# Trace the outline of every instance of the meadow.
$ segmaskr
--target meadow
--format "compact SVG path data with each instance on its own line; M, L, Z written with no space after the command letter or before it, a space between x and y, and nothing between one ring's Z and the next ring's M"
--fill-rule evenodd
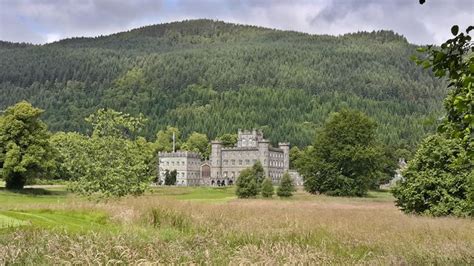
M300 263L313 264L474 264L474 220L450 217L438 218L407 215L400 212L394 205L391 193L382 191L370 192L366 198L338 198L309 194L300 190L292 198L286 199L237 199L234 195L234 188L201 188L178 187L154 188L143 196L101 201L89 200L67 192L63 187L46 187L40 188L30 188L19 194L0 189L0 264L51 264L55 263L92 264L184 263L237 264L257 263L266 264Z

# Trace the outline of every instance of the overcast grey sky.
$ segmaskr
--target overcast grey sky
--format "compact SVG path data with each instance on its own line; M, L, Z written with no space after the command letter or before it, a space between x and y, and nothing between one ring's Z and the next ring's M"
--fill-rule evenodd
M46 43L69 37L103 35L126 30L146 25L189 19L208 18L244 24L248 24L287 30L293 30L317 34L326 34L337 35L350 32L389 29L404 35L410 42L419 44L440 43L449 38L451 25L458 24L463 30L469 25L474 25L474 0L429 0L423 5L419 5L418 0L256 0L0 0L0 40L19 42Z

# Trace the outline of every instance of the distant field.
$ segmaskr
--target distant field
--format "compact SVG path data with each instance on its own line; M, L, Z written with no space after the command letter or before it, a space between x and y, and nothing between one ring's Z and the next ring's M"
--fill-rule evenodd
M367 198L338 198L310 195L300 190L291 199L237 199L234 195L234 188L195 188L179 187L153 188L147 195L103 202L90 201L67 192L63 187L30 189L23 193L12 193L0 188L0 264L49 264L56 263L95 264L118 263L132 264L154 262L162 263L229 264L259 263L271 265L289 263L322 264L474 264L474 219L416 217L403 214L394 206L391 194L383 191L371 192Z

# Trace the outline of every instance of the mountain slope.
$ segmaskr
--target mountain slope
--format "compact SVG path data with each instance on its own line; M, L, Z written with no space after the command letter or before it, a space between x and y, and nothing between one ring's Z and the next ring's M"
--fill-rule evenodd
M331 112L346 107L360 109L374 118L379 124L379 136L388 144L413 146L426 132L433 130L434 122L441 109L441 103L444 93L440 82L427 72L420 69L408 59L416 49L401 36L389 31L350 34L338 37L314 35L232 24L209 20L192 20L144 27L126 32L94 38L73 38L42 46L22 45L0 45L0 109L24 99L46 110L45 119L53 130L71 130L88 131L83 118L99 107L109 107L134 114L142 112L150 119L145 133L149 138L166 125L177 125L185 135L195 130L206 133L211 137L242 128L261 127L272 140L286 140L299 145L309 144L313 138L314 130Z

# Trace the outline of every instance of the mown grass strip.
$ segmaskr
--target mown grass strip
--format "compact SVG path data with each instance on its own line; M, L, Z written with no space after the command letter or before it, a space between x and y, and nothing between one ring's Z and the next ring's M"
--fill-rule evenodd
M44 210L18 211L11 211L0 211L0 221L4 221L5 224L11 223L17 226L24 225L30 225L42 228L63 228L69 230L75 231L99 229L108 227L107 218L104 214L96 213L87 213L66 211Z

